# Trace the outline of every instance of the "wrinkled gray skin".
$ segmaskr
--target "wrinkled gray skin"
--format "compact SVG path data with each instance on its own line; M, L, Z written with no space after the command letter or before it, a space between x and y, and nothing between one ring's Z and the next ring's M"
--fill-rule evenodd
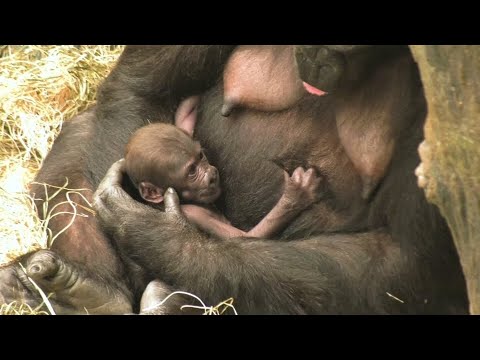
M68 264L52 251L46 250L40 250L29 257L23 262L26 274L18 263L8 267L0 268L0 283L11 285L4 286L3 290L10 288L10 292L3 291L0 295L0 303L23 302L35 309L42 301L38 291L28 278L29 277L42 289L47 296L53 293L49 299L56 314L79 314L78 309L85 308L85 314L128 313L132 311L131 306L127 298L123 298L116 292L112 292L102 283L98 283L94 278L85 276L75 266ZM108 297L108 293L114 296Z
M133 315L130 303L126 297L120 297L118 292L106 290L104 283L95 281L92 277L84 275L72 265L65 262L54 252L47 250L41 250L29 256L25 263L26 274L18 263L5 267L0 268L0 283L4 284L3 289L10 289L10 292L0 292L0 304L11 304L14 300L17 304L24 303L35 309L50 312L45 305L37 309L42 303L41 296L33 284L28 278L32 279L43 291L48 298L54 310L56 315L89 314L128 314ZM179 294L172 296L163 305L161 301L174 291L164 283L158 280L153 280L147 287L141 299L140 314L151 315L184 314L202 314L203 310L189 309L181 309L181 305L200 305L194 299ZM178 196L174 207L167 211L179 211L178 202ZM166 198L172 203L172 196L169 192ZM84 308L83 312L78 310Z

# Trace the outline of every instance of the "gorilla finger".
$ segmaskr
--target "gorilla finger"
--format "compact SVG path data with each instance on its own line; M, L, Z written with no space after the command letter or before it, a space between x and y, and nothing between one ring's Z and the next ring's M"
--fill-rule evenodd
M291 178L292 178L293 181L297 183L301 183L302 182L302 178L304 174L305 171L304 171L303 167L297 167L294 171Z
M182 212L181 211L179 198L176 192L173 188L168 188L165 193L164 201L165 205L165 213L169 213L178 215L179 216L183 216Z
M313 169L311 168L310 167L305 173L302 179L302 184L303 186L307 186L312 184L316 177L316 175Z
M96 193L101 194L106 190L112 187L121 187L121 183L124 172L124 167L125 161L124 159L120 159L111 166L107 172L105 176L99 185L97 189Z
M108 224L115 220L114 217L115 219L114 213L106 206L105 205L106 195L101 196L97 194L94 195L93 204L93 209L94 207L96 213L95 216L100 220Z

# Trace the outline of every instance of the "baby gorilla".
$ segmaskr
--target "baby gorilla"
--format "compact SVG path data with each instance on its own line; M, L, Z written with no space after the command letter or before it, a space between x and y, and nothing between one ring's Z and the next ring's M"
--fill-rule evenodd
M138 190L140 195L147 203L162 207L165 192L170 186L176 190L183 204L181 208L187 218L202 230L222 238L241 237L255 237L268 238L280 231L301 212L308 207L318 199L318 189L321 178L316 176L314 169L303 170L300 166L294 170L292 176L285 172L285 186L282 196L272 210L251 231L245 232L232 226L227 219L214 209L213 204L221 194L220 181L218 171L214 166L210 165L199 143L193 140L187 131L171 124L155 123L141 128L134 133L127 144L125 154L125 169L131 180Z

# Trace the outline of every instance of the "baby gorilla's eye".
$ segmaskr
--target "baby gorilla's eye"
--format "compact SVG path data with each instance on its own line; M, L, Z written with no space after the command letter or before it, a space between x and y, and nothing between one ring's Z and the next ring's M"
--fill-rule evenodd
M190 176L194 176L196 174L197 170L197 165L195 164L193 164L188 167L188 175Z

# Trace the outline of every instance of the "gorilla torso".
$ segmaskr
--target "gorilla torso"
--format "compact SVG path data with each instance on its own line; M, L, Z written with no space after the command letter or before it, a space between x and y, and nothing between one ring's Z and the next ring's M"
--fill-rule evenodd
M357 216L368 203L360 198L361 186L359 177L343 149L339 141L331 97L318 97L307 95L291 108L284 111L267 113L244 108L236 110L228 117L223 117L220 112L223 100L222 83L203 96L195 135L200 141L212 163L219 168L223 192L219 206L233 225L246 230L258 223L278 200L282 193L284 177L282 168L290 173L297 167L314 167L323 178L326 193L320 202L303 212L284 232L284 237L295 237L321 232L359 229L362 223ZM349 224L355 221L355 227L351 228Z

